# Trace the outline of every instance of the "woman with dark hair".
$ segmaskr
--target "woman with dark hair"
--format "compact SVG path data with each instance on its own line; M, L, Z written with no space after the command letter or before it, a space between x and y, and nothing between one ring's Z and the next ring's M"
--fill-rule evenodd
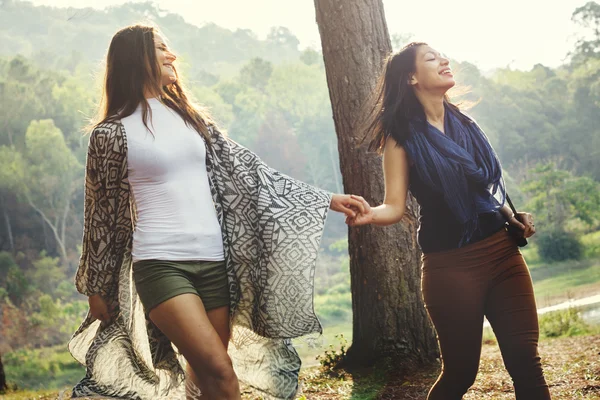
M222 135L205 111L191 103L174 66L176 58L154 27L135 25L120 30L113 37L108 51L102 108L90 136L86 168L84 235L80 264L76 276L77 290L89 298L90 312L68 345L74 357L87 367L86 377L73 389L73 396L101 396L134 399L184 398L195 398L201 390L203 400L240 400L238 377L273 398L291 399L297 390L300 361L290 339L322 330L313 310L313 278L317 252L328 208L353 217L363 204L347 195L332 195L269 169L257 156ZM186 359L187 375L180 364Z
M423 252L422 291L427 310L437 331L443 362L442 372L427 396L429 400L460 400L476 379L480 357L484 316L488 319L495 332L506 367L512 378L518 400L550 399L550 395L544 378L538 350L539 327L532 283L527 267L514 239L507 231L507 224L516 227L525 238L533 235L535 231L532 215L525 213L513 214L505 202L506 196L500 163L486 136L475 122L449 101L447 92L455 83L448 59L425 43L411 43L387 60L369 115L366 128L371 150L382 151L385 186L385 196L383 204L373 208L363 201L366 211L346 220L352 226L371 224L383 226L398 222L403 217L408 191L415 197L420 206L420 223L418 241Z

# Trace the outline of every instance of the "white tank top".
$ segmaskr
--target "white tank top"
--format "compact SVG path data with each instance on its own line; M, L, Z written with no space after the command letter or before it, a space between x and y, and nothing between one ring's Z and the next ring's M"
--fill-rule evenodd
M179 115L156 99L148 99L152 114L148 121L151 132L143 125L141 106L131 115L122 119L128 145L128 169L129 181L137 209L137 222L133 235L132 261L155 259L174 261L197 260L220 261L224 259L224 254L221 231L211 195L206 167L206 149L204 140L200 134L188 126Z

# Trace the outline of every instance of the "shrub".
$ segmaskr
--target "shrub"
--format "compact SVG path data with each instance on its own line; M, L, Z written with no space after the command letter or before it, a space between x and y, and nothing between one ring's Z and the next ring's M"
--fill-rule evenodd
M600 258L600 231L585 235L581 239L582 243L584 247L584 256L587 258Z
M581 242L575 234L560 230L553 230L546 232L542 232L537 239L538 249L539 254L542 259L547 262L552 262L568 260L580 260L583 255L583 247Z
M318 355L317 358L321 365L323 372L331 373L336 367L344 358L347 354L348 342L342 333L334 337L339 340L340 344L340 349L338 352L335 348L334 345L330 345L328 350L325 351L323 355Z
M69 353L62 345L40 349L21 349L4 355L4 365L8 381L22 389L40 389L44 388L51 389L61 388L65 386L72 386L85 375L85 370Z
M541 336L550 338L568 336L577 336L592 333L593 329L582 320L579 310L570 307L569 309L551 312L541 315L539 320L540 332Z

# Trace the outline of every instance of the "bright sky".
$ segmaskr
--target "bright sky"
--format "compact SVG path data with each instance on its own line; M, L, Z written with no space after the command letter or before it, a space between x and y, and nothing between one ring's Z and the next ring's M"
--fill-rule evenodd
M415 40L425 41L456 60L472 62L483 70L510 65L512 68L529 69L538 62L551 67L560 65L573 44L578 29L570 20L572 12L578 7L583 5L589 0L411 0L383 0L390 33L413 33ZM182 15L187 22L198 25L210 22L233 30L237 28L251 29L262 39L272 26L286 26L299 38L302 47L320 47L319 35L315 20L314 0L157 0L161 8ZM121 4L122 0L94 0L93 4L88 0L29 0L34 3L62 7L88 7L101 8L111 5Z

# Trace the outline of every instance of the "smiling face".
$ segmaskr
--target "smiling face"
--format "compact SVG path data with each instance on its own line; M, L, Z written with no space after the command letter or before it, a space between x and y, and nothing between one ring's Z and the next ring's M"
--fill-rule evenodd
M427 45L422 45L418 47L415 56L415 72L410 79L410 83L414 89L419 91L441 93L445 94L449 89L453 87L456 83L449 64L449 59L434 49Z
M176 57L168 48L162 36L155 32L154 37L156 56L157 61L160 67L161 77L161 82L162 86L169 85L177 80L177 74L173 65L173 63L176 59Z

